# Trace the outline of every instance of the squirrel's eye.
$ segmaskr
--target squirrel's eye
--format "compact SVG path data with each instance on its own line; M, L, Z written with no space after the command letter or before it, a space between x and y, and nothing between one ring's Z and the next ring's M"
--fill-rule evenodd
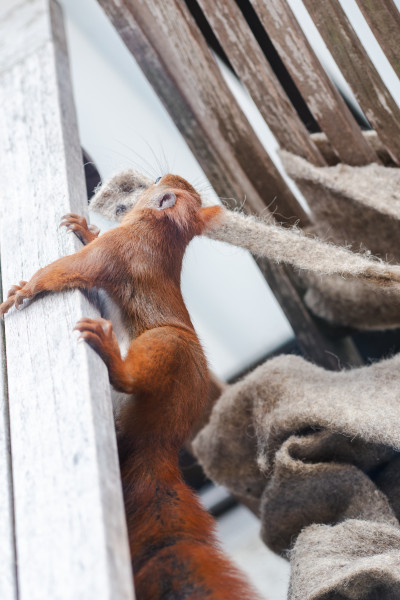
M162 177L161 176L159 177L155 180L155 184L156 184L160 181Z
M118 205L116 209L116 215L119 216L121 214L125 213L127 209L127 206L123 205Z

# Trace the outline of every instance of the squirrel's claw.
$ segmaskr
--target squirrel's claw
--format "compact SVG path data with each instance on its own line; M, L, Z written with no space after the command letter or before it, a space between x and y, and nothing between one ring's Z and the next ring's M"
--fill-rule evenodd
M59 227L66 227L67 232L73 232L80 240L83 244L87 244L97 238L100 232L99 228L94 225L88 225L85 217L78 215L74 213L68 213L62 217Z
M80 335L78 341L84 340L86 342L97 352L108 366L114 355L120 356L119 346L111 322L102 318L96 319L82 318L77 323L73 331L79 331Z
M4 319L4 315L8 312L10 308L14 305L17 310L22 310L24 300L31 297L26 288L27 282L25 281L20 281L19 285L12 285L8 292L7 298L0 306L0 318Z

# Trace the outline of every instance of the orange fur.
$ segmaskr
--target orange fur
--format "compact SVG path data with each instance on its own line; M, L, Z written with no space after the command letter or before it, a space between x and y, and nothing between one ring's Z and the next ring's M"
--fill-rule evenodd
M77 215L66 215L62 222L77 233L87 245L74 255L65 257L38 271L30 281L11 288L8 299L0 306L0 315L6 313L13 304L17 305L43 291L58 291L70 288L103 287L120 307L125 322L133 338L126 357L122 359L111 323L103 319L81 319L76 326L82 337L102 357L108 368L110 380L115 389L133 395L123 411L123 428L119 442L121 471L137 600L177 599L255 599L256 594L219 550L214 534L213 521L181 478L178 465L178 452L206 406L209 383L206 360L183 300L180 288L181 267L185 250L191 239L217 220L220 212L218 207L202 208L200 198L194 188L179 176L167 175L146 190L118 228L97 237Z

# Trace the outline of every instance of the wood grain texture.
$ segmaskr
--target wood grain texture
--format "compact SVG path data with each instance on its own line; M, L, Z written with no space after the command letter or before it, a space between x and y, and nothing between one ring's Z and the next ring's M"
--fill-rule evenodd
M317 166L322 166L326 163L316 147L268 62L244 17L234 0L199 0L200 5L206 17L242 84L246 87L265 120L282 148L303 157Z
M393 167L395 165L387 150L374 130L368 130L362 132L363 137L365 137L367 141L374 151L383 165ZM319 150L328 165L331 166L338 164L340 162L329 141L325 134L322 132L311 134L312 140Z
M37 2L30 2L26 0L1 0L0 5L0 71L7 69L38 49L47 41L51 41L51 24L47 13L45 4Z
M89 347L77 343L72 331L77 319L83 316L96 317L98 312L79 291L40 297L21 312L11 311L5 320L18 576L19 600L94 600L133 600L132 580L108 379L104 364ZM32 18L46 21L33 27L38 37L27 49L17 48L20 59L2 72L0 79L2 98L0 109L0 159L4 175L1 180L1 249L3 286L5 290L22 278L29 279L38 268L79 248L77 240L57 228L61 217L67 211L86 212L86 192L68 66L61 11L53 0L30 0ZM23 46L24 37L14 40Z
M258 214L265 212L275 193L277 202L271 206L278 209L280 215L297 216L302 224L308 223L308 217L300 207L282 187L281 179L276 177L268 156L264 151L229 91L201 34L183 2L179 0L154 0L150 3L143 0L98 0L129 48L185 138L219 196L246 197L245 210ZM340 354L344 346L339 347L319 330L319 326L307 311L297 290L293 273L279 265L268 265L262 272L285 312L305 354L317 363L331 369L338 369L338 362L330 353ZM353 350L340 355L342 359L351 363L355 354Z
M17 600L17 584L16 561L14 534L14 519L13 494L10 440L6 364L4 341L4 326L0 324L0 440L0 563L0 599L5 600Z
M393 0L379 0L379 3L374 0L356 0L358 5L374 35L396 73L400 78L400 14Z
M268 206L287 219L294 217L307 221L307 217L261 144L228 88L212 55L196 24L187 9L185 3L179 0L154 0L150 2L143 0L98 0L137 61L192 150L217 193L224 198L236 198L236 207L246 198L245 209L261 212Z
M259 18L291 76L307 104L314 117L326 135L342 162L352 165L361 165L377 161L377 157L362 135L361 131L343 100L329 79L313 51L291 10L286 0L250 0Z
M400 110L390 94L347 18L341 6L337 0L326 0L322 3L318 0L304 0L305 5L332 55L354 93L367 118L378 134L396 164L400 165Z

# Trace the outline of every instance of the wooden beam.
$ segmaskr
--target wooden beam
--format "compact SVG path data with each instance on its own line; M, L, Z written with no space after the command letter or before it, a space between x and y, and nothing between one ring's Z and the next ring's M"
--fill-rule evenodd
M368 0L356 0L359 7L374 35L396 73L400 78L400 14L398 9L393 0L379 0L379 2Z
M366 140L362 137L361 131L343 100L325 72L301 29L286 0L250 0L261 22L314 117L326 135L342 162L352 165L362 165L377 161L377 157ZM324 1L320 6L326 6Z
M308 221L308 217L287 191L287 187L277 175L268 155L263 149L221 76L219 69L196 24L182 0L155 0L151 2L128 0L98 0L129 48L185 138L219 196L241 198L245 194L248 202L243 207L257 214L266 212L266 207L276 194L275 206L281 215L298 217L304 226ZM322 334L316 321L308 314L306 328L302 320L307 312L296 288L296 278L290 270L280 265L269 265L262 272L285 312L305 354L319 364L331 369L338 368L338 360L332 358L331 352L337 354L341 352L335 342ZM340 355L342 360L351 364L356 353L355 349L348 355Z
M248 90L259 110L282 148L297 155L301 156L317 166L322 166L326 164L322 156L316 147L268 62L244 17L234 0L198 0L201 7L207 19L241 82Z
M17 564L19 600L77 600L133 600L132 578L107 372L101 360L87 345L77 344L72 329L81 316L96 317L99 313L79 291L44 296L20 311L10 311L5 320ZM13 47L1 53L0 157L2 176L0 181L2 281L5 290L21 279L29 279L37 269L79 247L77 240L58 229L61 216L69 211L85 213L87 207L84 176L72 94L61 10L53 0L3 0L0 9L0 40L7 39Z
M378 134L396 164L400 166L400 109L390 94L360 41L338 1L334 0L304 0L305 5L333 57L354 93L367 118Z

